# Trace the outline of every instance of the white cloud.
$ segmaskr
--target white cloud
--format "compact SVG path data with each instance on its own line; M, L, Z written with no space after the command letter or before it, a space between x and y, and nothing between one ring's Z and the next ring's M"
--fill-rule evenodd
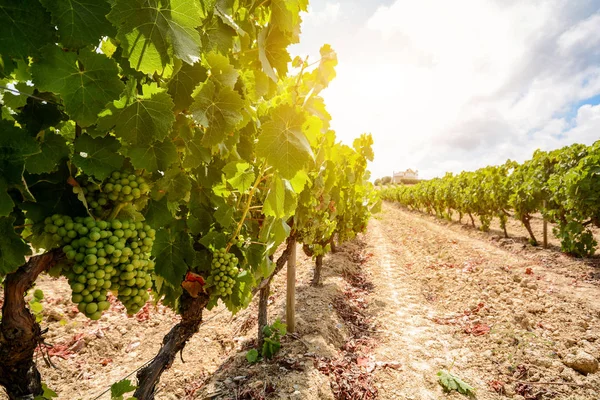
M591 143L600 137L600 106L576 105L600 92L600 0L584 0L575 8L570 0L509 1L505 0L457 0L450 2L435 0L397 0L353 21L353 26L343 25L345 8L336 12L337 22L324 27L302 26L311 42L304 45L314 48L325 42L330 42L339 54L338 76L324 94L338 136L347 142L364 131L374 133L376 159L371 167L374 178L407 168L418 169L423 177L442 175L446 170L458 171L503 162L508 158L524 161L537 147L549 149L577 142Z
M304 14L303 19L307 23L315 25L322 25L328 23L332 23L336 22L340 14L341 3L337 2L337 3L326 2L325 6L322 10L315 11L313 7L309 5L308 13Z

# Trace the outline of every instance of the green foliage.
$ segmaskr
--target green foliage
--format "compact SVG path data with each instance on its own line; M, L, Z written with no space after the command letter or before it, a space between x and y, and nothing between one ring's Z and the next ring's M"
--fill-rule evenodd
M529 222L538 211L549 221L555 223L554 234L560 239L562 251L580 257L593 255L597 245L590 227L600 227L600 140L591 146L577 144L550 152L535 151L532 159L520 164L509 160L504 165L482 168L473 172L463 172L455 176L451 174L412 186L399 186L381 190L382 197L387 200L397 201L408 208L428 212L447 219L455 211L461 219L464 215L479 216L482 231L488 230L493 218L499 218L501 228L505 229L510 210L514 210L514 217L522 222L529 232L531 244L538 244Z
M459 377L445 370L440 370L437 374L439 384L448 392L453 391L457 391L462 394L469 396L475 396L475 389Z
M251 364L258 362L260 359L260 355L257 349L251 349L247 352L246 356L246 360Z
M125 379L112 384L110 388L111 394L111 400L125 400L124 395L135 390L137 387L132 385L130 380ZM135 400L135 397L128 397L127 400Z
M33 293L31 300L29 302L29 309L33 314L35 318L37 323L41 322L43 318L42 314L43 308L41 301L44 297L43 291L36 289Z
M281 339L287 332L285 324L280 321L278 318L274 323L270 325L266 325L263 329L264 339L264 343L261 352L262 357L269 359L273 358L276 353L280 350L281 346Z
M260 352L256 349L249 350L246 355L246 359L250 364L255 363L263 359L272 359L281 347L281 339L287 332L286 325L278 318L273 324L264 326L263 328L264 342Z
M51 389L44 383L42 383L42 389L43 391L41 395L35 397L34 400L50 400L54 398L58 398L58 396L56 392Z
M298 73L288 77L289 45L299 41L300 13L308 10L306 1L236 2L201 2L189 0L78 0L67 2L52 0L26 0L11 6L0 5L0 47L2 84L19 92L3 95L0 146L0 276L16 271L30 252L60 246L69 258L56 270L70 278L74 300L88 316L98 317L109 290L118 296L133 313L150 294L174 307L183 292L182 282L189 271L201 275L207 284L200 289L211 297L210 308L221 300L233 313L249 304L255 284L273 271L270 257L295 228L304 241L327 252L326 241L336 232L344 241L363 230L377 202L365 165L373 158L371 135L362 135L351 148L338 142L320 93L335 76L337 56L328 44L321 48L319 61L297 60ZM211 266L214 252L222 249L236 262L227 271L227 286ZM107 246L113 253L114 240L137 255L103 256ZM124 240L116 223L142 224L142 228L131 229Z

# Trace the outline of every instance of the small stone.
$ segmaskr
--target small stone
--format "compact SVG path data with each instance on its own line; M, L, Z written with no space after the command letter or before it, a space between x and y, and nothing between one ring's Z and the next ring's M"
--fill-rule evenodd
M598 360L590 354L580 350L575 354L571 354L567 355L563 361L564 364L569 367L576 371L585 375L597 372L599 367Z
M517 275L513 275L513 281L518 283L521 282L522 278L521 276Z
M262 380L258 380L258 381L253 382L248 385L250 388L254 389L259 388L264 386L264 382Z

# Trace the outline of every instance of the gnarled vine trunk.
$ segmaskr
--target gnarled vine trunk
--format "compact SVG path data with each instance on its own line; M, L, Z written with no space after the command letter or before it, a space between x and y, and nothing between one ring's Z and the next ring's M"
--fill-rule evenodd
M209 299L208 295L202 293L196 298L191 297L185 290L180 300L181 322L175 325L163 339L162 346L158 353L151 362L137 373L138 387L133 396L138 400L153 400L156 392L156 386L163 372L171 366L177 354L183 350L188 340L198 331L201 324L203 311L207 304Z
M264 342L264 328L268 323L268 311L267 309L270 290L270 284L268 284L260 290L259 296L258 319L258 328L257 345L258 349L262 349Z
M537 240L534 235L530 222L531 217L527 215L523 215L525 216L522 216L521 221L527 230L530 236L532 244L536 245L538 244Z
M315 262L315 266L313 278L311 282L311 286L317 286L320 284L322 268L323 260L323 255L318 255L316 258Z
M283 268L287 262L291 252L292 242L295 246L295 237L293 243L290 235L287 240L286 247L277 260L275 269L269 277L264 279L253 291L253 295L260 291L258 318L258 332L257 336L258 342L258 348L261 349L264 341L263 329L268 323L268 312L267 308L268 304L268 298L270 291L270 284L272 280Z
M54 250L44 254L32 257L15 272L7 275L4 284L4 303L2 309L2 319L0 323L0 383L5 389L10 399L31 399L43 393L40 374L33 359L34 352L41 340L41 328L27 307L24 296L40 274L55 265L62 257L62 251Z

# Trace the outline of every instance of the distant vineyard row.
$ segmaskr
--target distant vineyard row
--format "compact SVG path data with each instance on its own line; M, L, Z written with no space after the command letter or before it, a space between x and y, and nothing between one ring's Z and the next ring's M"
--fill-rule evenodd
M487 231L493 218L498 218L505 234L508 217L512 216L521 221L529 233L532 245L538 244L530 225L533 214L541 213L545 219L555 224L554 233L560 240L562 251L578 256L592 256L598 245L590 228L594 226L600 227L600 140L589 146L576 144L549 152L537 150L531 159L520 164L510 160L500 166L490 166L471 172L462 172L456 176L449 172L442 178L437 178L411 186L391 186L380 190L383 200L396 201L407 208L434 214L441 218L450 218L453 212L458 213L460 221L467 214L474 226L474 217L479 217L482 230Z

